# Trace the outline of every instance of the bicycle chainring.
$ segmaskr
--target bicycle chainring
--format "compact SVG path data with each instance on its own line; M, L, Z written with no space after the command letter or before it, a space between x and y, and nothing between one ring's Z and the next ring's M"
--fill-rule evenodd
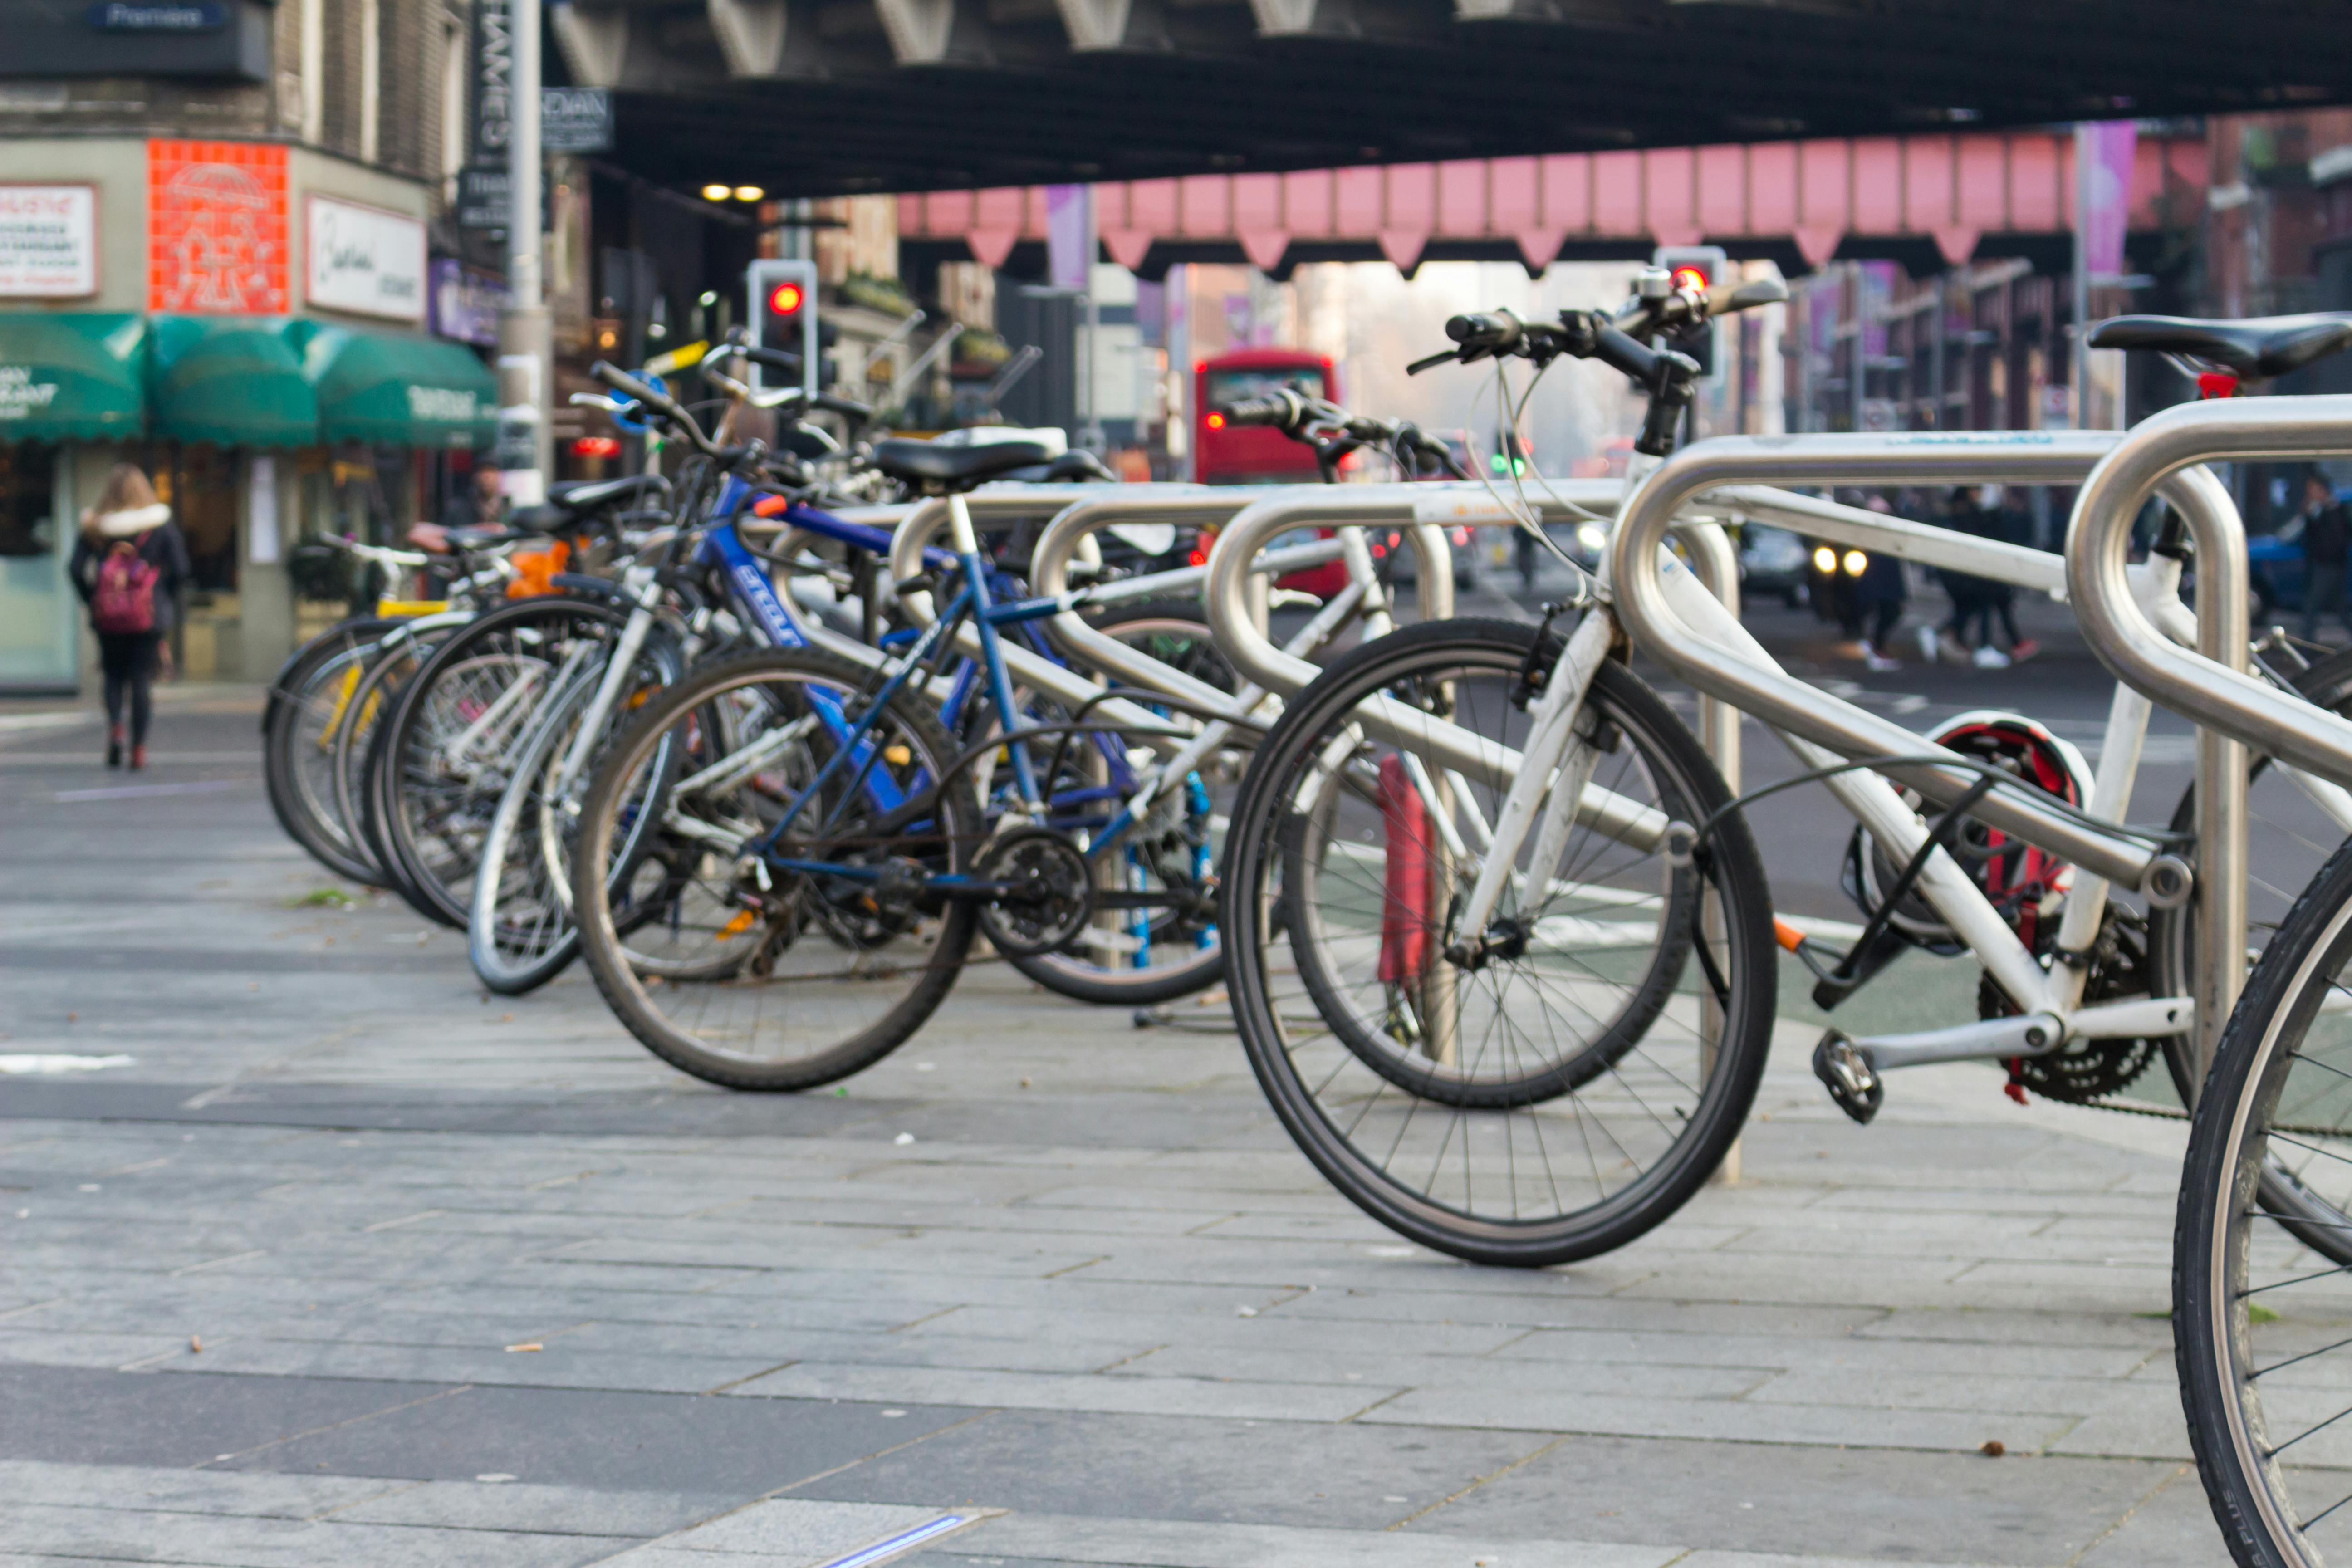
M1011 890L980 906L979 921L983 932L999 952L1013 957L1037 957L1065 946L1084 931L1094 912L1094 888L1086 857L1068 838L1044 827L1024 827L1007 833L982 849L973 872L982 881L1009 884Z
M2073 1039L2056 1052L2011 1060L2011 1083L2045 1098L2065 1103L2088 1104L2121 1091L2137 1079L2158 1057L2160 1041L2145 1038ZM2091 952L2083 1001L2087 1005L2147 994L2147 946L2144 918L2126 910L2111 909ZM1979 982L1979 1016L1989 1018L2014 1013L2015 1009L1989 976Z

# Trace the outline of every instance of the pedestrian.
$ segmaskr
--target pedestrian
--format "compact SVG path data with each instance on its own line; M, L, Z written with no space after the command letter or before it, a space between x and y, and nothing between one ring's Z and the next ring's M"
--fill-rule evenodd
M2336 498L2333 485L2324 472L2315 470L2305 479L2305 507L2297 521L2306 564L2303 634L2306 640L2316 641L2321 614L2332 614L2339 624L2352 631L2352 616L2347 616L2346 603L2347 555L2352 555L2352 516Z
M122 766L127 738L131 768L144 769L153 679L171 664L167 640L181 587L192 575L186 542L144 474L135 464L119 463L110 471L98 503L82 512L80 534L69 563L69 574L87 607L99 642L109 728L106 765Z
M1863 661L1871 671L1884 673L1900 670L1902 665L1888 655L1892 635L1907 602L1907 588L1902 559L1884 550L1866 552L1866 563L1853 589L1861 613L1867 618L1866 635L1859 641ZM1882 496L1873 494L1864 505L1876 513L1892 515L1892 505Z
M1976 618L1979 634L1971 660L1978 668L2005 668L2016 659L2030 657L2039 647L2021 637L2014 616L2015 585L2004 580L1977 578ZM1976 492L1975 505L1963 527L1970 535L1994 542L2023 543L2022 515L2004 509L2002 486L1987 484ZM1997 616L2009 646L2006 653L1994 646L1994 623Z
M1921 636L1923 653L1931 658L1940 655L1948 662L1964 664L1973 659L1967 637L1971 628L1979 620L1992 584L1983 578L1939 567L1937 575L1951 604L1950 615L1931 633L1923 628ZM1983 525L1970 491L1955 488L1947 497L1943 526L1954 531L1975 535Z

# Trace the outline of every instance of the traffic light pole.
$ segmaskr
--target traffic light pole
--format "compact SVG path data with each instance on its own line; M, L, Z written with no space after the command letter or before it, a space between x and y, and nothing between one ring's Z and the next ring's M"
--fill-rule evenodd
M533 505L542 501L552 457L549 408L551 333L543 292L541 245L541 0L511 0L512 68L510 103L508 305L500 316L499 334L499 405L496 462L504 472L502 489L514 506Z

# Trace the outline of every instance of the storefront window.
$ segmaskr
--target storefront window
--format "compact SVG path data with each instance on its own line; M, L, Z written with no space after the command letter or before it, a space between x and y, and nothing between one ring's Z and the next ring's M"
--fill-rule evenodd
M189 548L194 587L200 592L230 592L236 587L237 543L236 453L209 444L166 447L150 470L160 498L171 506Z
M0 557L46 556L58 547L58 534L54 517L57 447L29 443L0 444Z

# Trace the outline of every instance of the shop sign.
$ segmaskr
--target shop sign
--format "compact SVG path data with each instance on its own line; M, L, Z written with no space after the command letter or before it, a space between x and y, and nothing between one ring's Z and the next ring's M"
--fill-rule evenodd
M610 94L604 88L542 88L541 130L542 153L551 154L583 154L606 152L613 146L613 116Z
M60 384L54 381L36 381L34 366L0 364L0 423L26 418L47 409L60 390Z
M0 298L81 298L98 292L95 186L85 184L0 184Z
M156 140L149 142L148 203L148 310L159 312L285 314L290 302L287 202L287 148L281 144Z
M425 386L411 384L405 389L411 419L417 422L471 423L480 413L476 394L470 390Z
M394 213L315 195L306 201L307 301L314 307L420 322L425 314L425 229L420 221Z
M226 6L220 4L134 4L112 0L88 6L86 21L92 29L110 32L178 34L215 32L226 26Z
M436 335L488 347L497 342L499 319L509 298L502 283L491 276L467 268L457 258L442 258L432 262L431 330Z
M511 120L512 35L509 0L477 0L473 7L472 98L475 160L490 163L505 156Z

